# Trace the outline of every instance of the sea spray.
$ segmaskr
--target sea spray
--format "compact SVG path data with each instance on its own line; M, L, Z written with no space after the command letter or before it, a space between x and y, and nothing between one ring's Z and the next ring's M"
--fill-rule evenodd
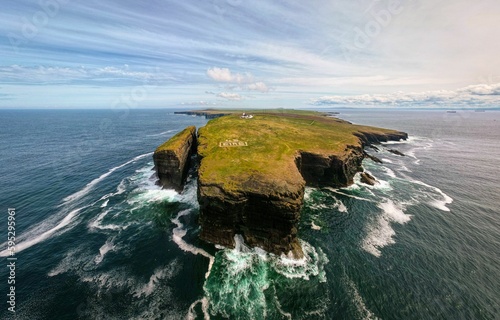
M266 318L281 319L289 319L291 314L300 319L298 315L319 310L319 306L311 302L327 299L326 278L324 267L329 260L320 248L316 249L306 242L300 241L305 255L303 259L295 260L284 255L278 256L266 252L258 248L249 248L245 245L241 236L235 236L236 245L235 249L224 249L217 252L212 270L204 286L204 291L209 303L209 310L212 315L220 315L227 318L248 319L262 319ZM290 298L312 287L316 288L309 301L299 308L301 312L292 304L296 301Z

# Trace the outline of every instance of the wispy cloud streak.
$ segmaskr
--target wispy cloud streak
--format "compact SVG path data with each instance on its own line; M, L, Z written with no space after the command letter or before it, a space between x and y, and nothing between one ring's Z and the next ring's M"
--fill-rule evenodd
M288 1L243 1L221 0L199 1L152 0L147 2L130 0L47 0L43 1L17 0L4 2L0 15L0 82L11 99L1 103L0 107L34 103L11 89L25 86L29 91L38 86L52 91L59 84L73 86L88 95L98 85L101 98L107 90L111 96L116 89L152 82L165 89L163 99L180 104L185 96L171 97L172 88L180 86L200 97L237 103L248 100L275 103L286 93L298 106L320 96L368 95L381 97L400 90L408 93L406 100L411 101L412 92L446 90L480 83L483 76L500 75L499 42L492 39L500 38L497 19L500 14L500 1L485 0L475 3L465 0L403 0L396 3L392 0ZM50 99L39 100L32 107L51 105ZM164 106L160 93L150 106ZM221 97L222 93L239 94L240 100ZM96 98L92 103L105 107L105 100ZM71 90L77 101L79 97L79 90ZM219 92L210 96L203 92L213 90ZM457 99L441 99L453 103Z

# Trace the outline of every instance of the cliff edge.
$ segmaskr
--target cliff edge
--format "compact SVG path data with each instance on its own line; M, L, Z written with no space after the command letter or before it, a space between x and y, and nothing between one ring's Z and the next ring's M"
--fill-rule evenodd
M186 128L158 147L155 151L153 157L155 168L160 184L163 188L171 188L178 191L182 191L187 172L189 168L189 163L190 157L196 149L196 129L193 125Z

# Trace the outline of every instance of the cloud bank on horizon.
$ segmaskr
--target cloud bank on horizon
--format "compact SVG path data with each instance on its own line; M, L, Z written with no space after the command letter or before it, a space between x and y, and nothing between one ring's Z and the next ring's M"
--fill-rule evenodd
M21 107L82 108L210 106L247 107L367 106L440 107L467 106L500 107L500 48L497 18L500 14L500 1L484 0L474 3L464 0L377 0L301 1L267 0L248 2L240 0L181 1L155 0L144 2L129 0L46 0L42 1L18 0L4 3L0 16L0 108Z
M490 85L486 84L468 86L457 90L441 90L421 92L399 92L388 94L383 94L371 95L367 94L352 96L324 96L312 101L315 105L344 105L401 106L410 106L420 107L428 105L441 106L457 106L461 107L485 105L499 106L500 96L500 83Z

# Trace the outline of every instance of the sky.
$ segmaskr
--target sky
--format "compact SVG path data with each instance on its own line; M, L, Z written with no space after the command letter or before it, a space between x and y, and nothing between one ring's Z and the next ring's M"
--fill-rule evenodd
M3 2L0 14L0 108L192 108L205 107L260 108L355 107L360 106L409 108L414 107L500 107L500 101L500 1L496 0L254 0L148 0L17 0Z

